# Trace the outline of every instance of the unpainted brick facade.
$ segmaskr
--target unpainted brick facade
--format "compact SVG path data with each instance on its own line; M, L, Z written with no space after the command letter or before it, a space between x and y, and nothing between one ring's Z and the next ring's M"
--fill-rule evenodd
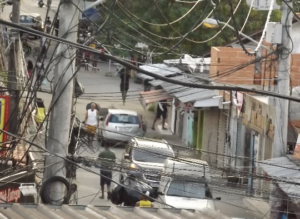
M245 53L241 48L219 47L211 47L211 54L210 78L218 82L233 84L259 85L270 86L274 85L274 80L277 76L278 67L278 63L276 55L269 56L261 61L261 71L255 70L255 64L248 65L247 67L241 68L248 63L249 63L255 59L255 56L250 56ZM291 61L290 75L291 79L291 86L300 86L300 54L292 54ZM266 56L267 52L264 48L262 52L262 57ZM264 43L264 45L271 48L271 44ZM273 49L275 50L275 46ZM240 67L240 69L236 68Z

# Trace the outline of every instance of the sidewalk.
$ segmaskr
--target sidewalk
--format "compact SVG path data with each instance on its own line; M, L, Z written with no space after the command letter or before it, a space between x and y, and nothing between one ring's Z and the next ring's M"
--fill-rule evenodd
M147 130L146 137L150 138L159 139L163 139L165 140L172 146L175 153L178 156L190 158L198 159L202 158L200 154L196 154L195 151L190 148L184 144L181 139L177 136L172 134L171 130L162 130L162 126L161 121L157 121L157 123L155 129L156 130L152 130L152 126L154 118L154 113L152 114L148 113L147 116L146 120L147 124Z
M270 209L269 202L268 204L265 200L261 200L249 198L243 198L243 204L250 210L254 212L256 216L262 218L260 219L265 219L270 218L269 212L270 214Z

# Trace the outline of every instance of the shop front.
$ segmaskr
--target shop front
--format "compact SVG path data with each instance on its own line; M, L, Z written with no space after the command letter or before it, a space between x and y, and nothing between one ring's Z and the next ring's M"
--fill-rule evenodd
M244 146L244 157L248 158L250 159L244 159L244 165L245 171L248 171L253 174L258 174L263 175L264 173L262 169L257 166L259 160L263 160L270 159L272 154L272 147L274 135L274 131L275 127L273 123L275 116L275 111L274 107L270 106L261 96L257 97L244 94L244 108L242 117L242 121L244 128L244 141L242 145ZM269 183L264 180L258 179L254 180L249 177L248 180L249 193L253 194L255 187L256 195L263 195L265 194L264 190L269 189Z

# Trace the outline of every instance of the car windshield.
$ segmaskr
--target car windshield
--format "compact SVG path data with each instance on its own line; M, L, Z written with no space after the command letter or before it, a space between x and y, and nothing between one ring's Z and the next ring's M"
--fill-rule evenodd
M209 198L209 193L206 192L207 188L208 189L206 185L203 183L196 182L176 181L172 181L169 187L167 194L169 196L175 196L182 197L195 198L202 199Z
M165 150L157 148L149 149L140 148L136 149L133 149L133 158L135 161L144 162L155 163L159 163L163 164L168 157L173 157L173 155L172 151L165 149Z
M34 18L29 16L21 16L20 19L20 23L34 23Z
M139 124L139 120L137 116L125 114L112 114L110 117L109 122L112 123L118 123L135 124Z

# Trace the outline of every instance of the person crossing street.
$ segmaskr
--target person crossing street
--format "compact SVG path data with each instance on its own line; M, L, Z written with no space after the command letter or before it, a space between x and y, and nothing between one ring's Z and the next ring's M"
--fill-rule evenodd
M116 156L114 152L110 150L108 145L105 145L105 150L99 154L99 158L101 163L100 176L100 183L102 195L98 198L103 199L104 199L104 189L105 183L107 186L107 199L110 199L111 197L111 188L110 190L112 176L112 172L114 164L116 160Z
M122 95L123 105L125 105L125 104L127 93L129 89L129 82L130 76L129 72L127 68L123 68L120 72L121 83L120 84L120 90Z

